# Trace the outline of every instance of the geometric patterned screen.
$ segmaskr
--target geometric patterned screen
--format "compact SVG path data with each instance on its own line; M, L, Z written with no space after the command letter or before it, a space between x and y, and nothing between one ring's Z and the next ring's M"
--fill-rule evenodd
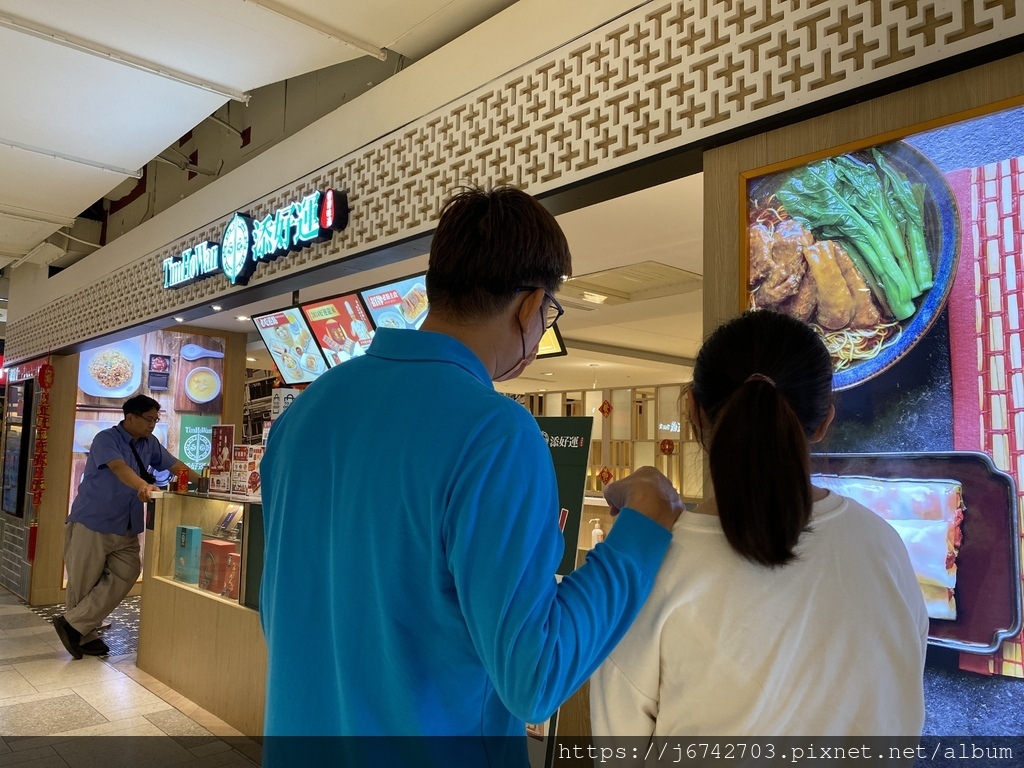
M332 240L258 266L249 285L256 285L429 232L444 200L458 184L513 184L535 194L556 190L617 168L689 145L697 145L729 130L891 76L1024 33L1024 7L1015 0L685 0L681 2L650 2L503 76L254 203L247 212L258 219L314 190L330 187L349 192L350 226ZM172 314L238 291L221 275L175 291L162 289L162 261L204 240L219 240L227 216L7 325L6 359L16 362Z

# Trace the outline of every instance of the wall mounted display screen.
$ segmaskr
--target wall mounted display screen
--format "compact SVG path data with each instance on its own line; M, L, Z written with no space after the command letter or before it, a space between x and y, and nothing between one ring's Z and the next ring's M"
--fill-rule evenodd
M275 312L253 316L252 319L284 381L289 384L299 384L312 382L327 369L319 347L314 341L312 331L299 307L293 307Z
M540 341L538 348L537 359L564 356L568 354L566 348L556 324L545 332Z
M329 366L333 367L355 357L363 355L371 344L374 333L374 327L358 295L353 293L302 305L301 309L310 327L315 341L319 346Z
M32 430L32 420L33 380L27 380L23 382L8 385L7 402L7 422L5 428L3 467L3 485L0 506L4 512L20 517L25 515L25 501L28 477L29 454Z
M376 328L419 329L427 316L428 304L425 283L425 276L421 274L401 280L361 290L360 295L364 301Z

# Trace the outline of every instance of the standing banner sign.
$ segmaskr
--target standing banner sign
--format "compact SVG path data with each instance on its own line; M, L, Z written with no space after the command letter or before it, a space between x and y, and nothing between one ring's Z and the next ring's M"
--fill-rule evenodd
M535 417L551 451L557 481L560 511L560 523L565 541L565 549L562 561L557 571L558 575L565 575L574 570L580 529L593 419L589 417Z

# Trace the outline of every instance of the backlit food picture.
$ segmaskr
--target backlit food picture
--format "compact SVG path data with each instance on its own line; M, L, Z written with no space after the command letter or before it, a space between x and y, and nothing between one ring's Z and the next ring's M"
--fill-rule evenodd
M406 329L419 329L426 318L429 307L424 275L417 275L402 280L361 291L361 296L377 328Z
M955 272L959 243L959 218L955 198L945 178L922 153L902 141L820 160L793 169L752 180L748 186L748 273L749 307L777 310L810 324L821 335L832 358L836 389L850 388L890 368L929 330L944 306Z
M858 476L814 475L814 484L855 500L885 519L897 531L906 547L926 604L929 618L954 621L957 617L956 597L957 557L963 540L962 527L965 509L962 483L953 479L896 479Z
M86 394L94 397L120 399L130 396L136 392L142 382L143 363L141 347L136 340L125 340L83 352L79 368L79 388Z
M252 318L282 377L289 384L306 383L311 382L326 370L326 365L318 346L314 342L312 331L300 309L296 307L268 314L256 316Z

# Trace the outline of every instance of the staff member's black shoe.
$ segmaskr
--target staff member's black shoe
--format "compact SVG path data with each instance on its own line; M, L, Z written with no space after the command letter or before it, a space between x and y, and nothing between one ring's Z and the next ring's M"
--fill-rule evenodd
M105 643L102 639L98 638L96 639L80 645L80 649L83 654L93 656L97 656L108 655L110 651L109 647Z
M71 626L63 616L58 616L53 621L53 625L63 645L72 657L77 660L83 658L83 651L79 643L82 635L75 628Z

